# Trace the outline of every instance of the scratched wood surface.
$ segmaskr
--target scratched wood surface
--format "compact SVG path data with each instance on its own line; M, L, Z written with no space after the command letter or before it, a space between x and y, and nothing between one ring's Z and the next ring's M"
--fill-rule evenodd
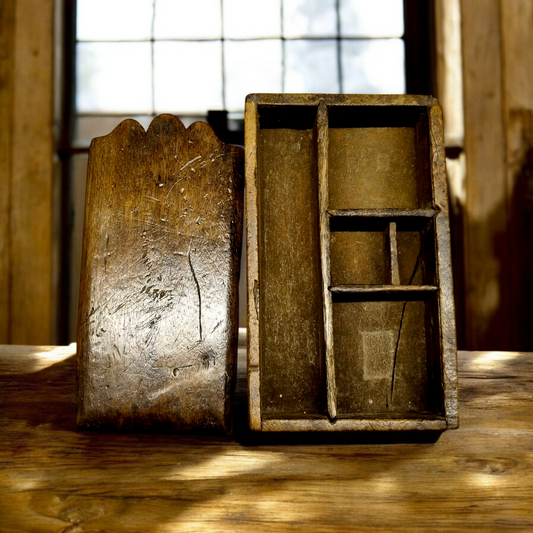
M292 430L401 429L440 429L457 427L456 355L442 115L434 97L412 96L332 95L256 95L247 96L245 124L247 204L248 301L250 418L253 429L268 431Z
M339 533L347 531L383 532L388 531L533 531L533 354L505 352L459 352L459 373L461 389L461 424L458 430L443 432L435 442L416 440L417 435L390 436L353 434L300 434L297 438L274 434L251 435L246 429L246 350L240 348L235 407L235 437L84 432L75 430L75 346L65 347L0 346L0 531L4 533L173 532L326 531Z
M79 313L77 418L80 428L96 427L118 429L162 427L172 430L206 429L231 431L231 396L234 385L238 322L237 293L242 225L243 149L220 142L207 123L194 123L187 131L177 117L162 115L154 120L147 132L136 121L126 120L108 136L95 139L90 146Z

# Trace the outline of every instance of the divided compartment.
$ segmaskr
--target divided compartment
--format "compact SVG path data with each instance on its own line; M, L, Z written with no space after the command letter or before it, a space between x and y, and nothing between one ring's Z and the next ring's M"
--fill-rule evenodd
M316 107L288 106L280 112L279 108L260 108L257 141L257 155L260 267L261 279L260 329L261 343L261 409L264 417L325 416L325 383L324 378L322 302L319 287L321 278L319 257L318 202L314 126Z
M330 216L330 243L331 283L332 287L346 285L369 285L436 286L435 238L433 218L418 216L398 216L391 218L364 216Z
M405 214L392 217L360 216L339 216L330 218L330 242L332 309L332 333L334 341L334 356L337 418L359 418L369 416L388 419L435 418L443 415L443 403L440 385L440 352L438 344L438 308L435 251L434 218Z
M432 203L430 166L429 161L429 134L427 110L422 106L353 106L329 106L329 209L422 209L431 207Z
M441 381L440 352L438 341L438 298L435 292L413 293L386 300L375 294L370 295L338 293L333 295L333 327L335 342L335 359L337 402L337 418L359 418L364 417L398 419L412 418L432 419L444 416Z

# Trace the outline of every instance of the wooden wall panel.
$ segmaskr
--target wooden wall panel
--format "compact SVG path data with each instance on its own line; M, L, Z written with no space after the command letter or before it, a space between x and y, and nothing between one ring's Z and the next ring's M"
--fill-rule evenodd
M454 285L457 343L461 349L465 346L464 257L464 222L465 186L465 155L462 149L464 145L464 123L461 28L461 0L434 0L435 26L435 64L436 94L442 107L444 119L444 134L448 155L446 165L450 203L450 228L452 239L452 258Z
M445 143L447 147L462 147L464 140L464 121L461 36L461 0L434 0L435 22L435 51L436 85L437 95L444 114L444 129Z
M2 182L0 212L2 228L0 275L0 342L24 344L44 344L53 342L52 235L53 139L53 34L54 0L3 0L1 30L7 46L2 48L1 74L2 78L1 95L2 114L1 119Z
M510 329L511 340L508 349L533 350L533 316L531 304L533 297L533 52L533 2L529 0L500 0L503 78L503 112L506 140L506 182L508 198L509 226L508 231L508 246L511 263L511 273L509 290L511 302Z
M9 216L11 172L12 95L14 32L13 33L15 0L2 0L0 4L0 343L8 343L9 335L9 298L10 292L9 287L10 271L9 260L10 256L9 237Z
M466 182L463 219L464 225L464 291L466 341L463 347L469 349L506 349L526 351L533 350L533 323L530 303L533 297L533 237L533 56L530 52L533 48L533 3L529 0L461 0L465 124Z
M465 129L465 145L467 170L465 203L464 208L465 226L464 241L466 347L470 349L511 349L509 330L510 311L509 284L510 275L507 248L507 232L508 222L505 156L505 139L502 109L502 76L500 18L499 0L467 0L461 4L463 56Z

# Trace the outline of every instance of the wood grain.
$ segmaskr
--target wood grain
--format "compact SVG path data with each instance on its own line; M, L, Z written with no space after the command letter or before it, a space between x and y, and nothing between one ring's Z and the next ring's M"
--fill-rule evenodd
M255 237L258 231L259 211L259 194L257 178L258 160L258 153L257 148L259 121L256 102L248 98L245 103L245 175L254 177L247 180L245 191L246 195L246 233L247 253L246 257L247 273L247 331L249 331L247 348L248 354L248 386L249 420L250 427L254 430L261 430L261 386L259 376L259 339L260 335L259 310L260 291L259 278L259 253Z
M330 287L332 293L349 293L372 294L372 293L388 295L411 293L420 295L420 293L433 293L439 290L438 286L430 285L419 285L415 286L411 285L337 285Z
M329 140L328 109L323 99L318 106L314 134L316 138L318 193L319 229L321 276L322 313L324 328L324 342L326 378L327 412L330 421L337 417L337 392L335 380L335 367L333 325L333 311L332 298L329 288L331 284L330 242L331 238L329 215L327 211L329 207Z
M5 344L10 341L10 247L10 207L12 172L11 166L13 94L14 57L14 21L15 5L14 0L6 0L0 3L0 342Z
M533 530L533 478L530 474L533 457L533 354L506 352L459 352L459 374L461 386L461 428L442 433L436 441L423 440L420 435L305 434L299 436L250 434L246 428L246 352L244 346L239 351L239 365L235 403L235 438L78 432L75 428L75 347L0 347L0 532L5 533L36 532L170 532L193 531L244 532L323 531L339 533L347 531L387 532L392 530L411 531L475 532L528 531Z
M533 22L533 3L528 0L500 1L503 94L502 104L505 132L505 146L506 172L505 181L507 196L506 206L508 210L508 249L510 257L510 267L509 290L512 304L509 317L509 326L511 339L510 349L533 349L533 331L530 320L524 320L524 316L528 316L533 295L533 282L530 275L533 270L533 255L530 251L531 236L533 232L533 106L533 61L532 54L525 52L533 47L533 36L531 30Z
M53 161L53 52L54 48L53 31L54 2L50 0L5 0L0 7L1 52L0 57L0 205L0 338L3 342L24 343L50 343L54 341L53 310L53 212L52 193L54 176Z
M413 209L408 211L401 209L329 209L328 212L331 216L338 217L366 217L389 218L417 217L430 218L437 212L433 209L419 209L421 210Z
M502 82L500 0L470 0L461 3L465 124L465 147L467 168L465 215L465 281L466 345L469 349L503 349L510 346L510 324L507 319L511 314L512 305L508 288L509 280L508 250L506 246L508 221L507 205L507 186L505 182L505 137L502 108Z
M446 119L444 126L444 134L446 146L462 147L464 140L463 78L461 39L461 0L434 0L435 20L436 85L439 101Z
M533 330L524 316L528 316L533 287L530 274L533 267L533 256L528 250L532 229L532 176L533 103L530 89L532 84L531 33L533 10L530 0L436 0L435 9L438 95L445 113L445 139L455 159L448 164L452 213L454 265L456 283L457 317L460 346L471 349L502 349L533 350ZM464 136L464 152L460 152Z
M320 283L319 263L318 192L315 163L311 155L314 149L313 130L314 116L307 129L259 129L258 140L259 221L256 226L260 231L249 244L248 250L258 247L260 251L259 284L260 292L252 300L259 310L260 326L260 352L261 412L270 416L291 412L323 413L326 405L322 341L323 332L321 295L318 288ZM248 286L257 286L248 272Z
M231 431L231 397L234 384L238 321L237 296L242 228L243 149L220 142L207 124L198 122L186 130L177 117L162 115L154 120L147 132L134 120L123 121L110 135L92 140L89 159L78 335L78 425L84 428L145 429L157 426L173 430L206 429Z
M390 222L387 229L386 238L388 242L388 250L390 269L390 284L395 285L400 285L400 278L398 260L398 252L397 233L396 222Z
M438 315L440 335L440 350L442 350L442 368L434 371L439 373L444 393L444 411L450 428L456 428L458 424L457 351L455 319L455 312L451 257L451 250L449 218L448 193L446 175L444 143L444 133L442 111L439 105L432 105L429 109L429 119L431 124L430 147L430 155L431 173L433 177L433 188L434 200L439 212L435 215L433 224L434 228L438 269L439 290L438 297Z
M344 94L316 94L279 93L277 94L251 94L247 96L247 101L255 104L259 103L269 106L289 105L308 106L318 106L322 100L329 101L333 98L336 105L343 106L349 106L353 105L354 99L354 95ZM365 101L365 105L372 106L388 106L395 105L418 106L427 106L437 103L437 99L432 96L427 95L390 95L371 94L367 95L357 95L356 98L362 97Z
M11 343L39 344L53 342L55 332L53 322L54 301L52 272L53 264L53 184L54 178L53 155L54 143L52 94L54 89L53 70L54 41L53 36L54 14L54 1L22 0L15 2L16 12L14 73L12 169L11 208L10 230L11 234Z

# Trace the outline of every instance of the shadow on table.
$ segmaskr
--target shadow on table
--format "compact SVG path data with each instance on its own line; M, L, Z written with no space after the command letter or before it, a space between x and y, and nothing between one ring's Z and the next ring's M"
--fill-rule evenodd
M50 429L64 431L76 431L75 410L75 355L37 372L15 375L0 375L0 385L4 398L4 407L11 417L25 421L32 426L48 425ZM435 431L374 431L346 432L281 432L263 433L250 431L248 423L248 405L246 391L245 372L240 369L237 382L233 405L234 409L234 427L232 436L209 433L187 433L157 432L158 435L178 435L182 438L203 439L207 442L237 443L245 446L280 445L374 444L417 443L436 443L442 432ZM109 433L97 431L76 432L81 435L116 435L125 433ZM135 434L153 437L154 433L141 433L129 432Z
M244 446L251 446L278 445L282 446L293 445L338 445L361 444L386 444L419 443L429 444L437 442L442 433L441 431L365 431L343 432L254 432L249 429L248 418L248 406L246 394L236 392L234 404L234 428L233 437L235 441Z

